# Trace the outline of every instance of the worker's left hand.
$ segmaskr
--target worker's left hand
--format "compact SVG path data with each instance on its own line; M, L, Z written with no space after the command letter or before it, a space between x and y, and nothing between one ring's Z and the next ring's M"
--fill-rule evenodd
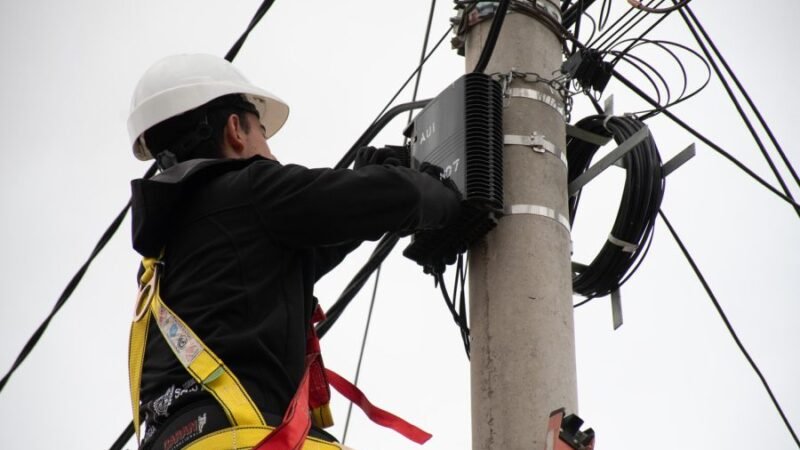
M409 157L407 148L400 146L389 146L378 149L371 147L363 147L357 151L354 164L354 169L359 169L365 166L372 165L381 165L408 166Z

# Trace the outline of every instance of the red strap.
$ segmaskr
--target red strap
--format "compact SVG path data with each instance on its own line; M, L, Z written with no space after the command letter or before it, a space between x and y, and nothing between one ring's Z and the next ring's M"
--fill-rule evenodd
M368 417L374 422L382 426L392 429L412 441L418 444L423 444L430 439L432 435L396 416L371 404L364 394L354 385L339 375L329 369L326 369L327 376L331 386L346 398L361 408Z
M312 316L312 326L310 326L307 335L306 356L316 355L309 364L306 370L307 374L310 378L310 382L308 402L311 408L317 408L329 404L330 400L330 390L328 381L325 375L325 370L323 361L321 354L320 343L313 324L325 319L325 314L318 304Z
M256 446L254 450L297 450L301 449L311 426L308 401L309 391L309 367L314 360L320 355L318 354L307 356L306 366L306 370L299 387L288 407L284 416L281 424Z

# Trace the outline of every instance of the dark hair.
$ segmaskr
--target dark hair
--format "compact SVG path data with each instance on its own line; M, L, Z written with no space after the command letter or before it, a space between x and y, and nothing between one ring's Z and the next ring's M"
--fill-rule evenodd
M245 132L251 131L245 114L249 112L258 115L256 108L240 94L230 94L215 99L199 107L168 119L148 129L144 134L144 139L147 146L152 155L156 156L167 149L174 154L178 162L199 158L219 158L223 157L224 129L228 119L233 113L238 116Z

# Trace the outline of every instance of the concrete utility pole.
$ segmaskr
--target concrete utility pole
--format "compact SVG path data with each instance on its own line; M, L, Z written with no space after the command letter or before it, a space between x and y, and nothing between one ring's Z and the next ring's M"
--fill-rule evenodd
M521 141L525 145L507 144L504 149L504 193L507 214L485 240L471 249L469 274L470 288L471 356L473 449L534 450L544 449L549 412L564 406L568 413L577 413L577 392L570 255L571 241L568 227L567 180L566 165L557 154L565 149L565 121L563 115L551 105L553 97L563 100L547 85L530 76L526 79L516 78L511 85L514 89L504 112L504 132L507 142ZM507 16L486 73L508 73L512 70L537 74L544 78L554 78L563 60L558 36L537 19L516 10ZM473 27L466 38L466 63L468 72L475 67L491 23L487 20ZM526 2L533 8L545 2L551 11L558 11L558 4L550 0Z

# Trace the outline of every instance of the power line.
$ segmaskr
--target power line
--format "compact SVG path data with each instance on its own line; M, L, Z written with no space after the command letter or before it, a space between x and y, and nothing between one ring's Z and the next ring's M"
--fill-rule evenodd
M725 78L716 62L687 15L682 9L679 12L690 31L711 65L747 128L760 150L770 168L784 192L788 197L794 200L790 190L756 131L751 121L750 121L728 82ZM692 14L693 21L699 26L699 20ZM704 33L703 35L710 44L712 41L708 35ZM795 207L796 212L800 218L800 207ZM791 166L782 154L784 161L791 170ZM717 50L716 54L721 60L721 56ZM798 175L792 172L795 177ZM740 91L745 91L740 87ZM764 122L764 127L768 128ZM779 148L776 141L775 145Z
M767 123L747 92L742 85L729 65L726 60L721 54L714 43L709 37L704 28L692 11L688 5L685 9L692 18L700 31L703 35L718 58L756 116L780 155L783 161L793 176L796 183L800 186L800 178L786 156L781 146L778 142Z
M778 190L718 145L697 131L668 110L659 104L634 84L617 71L613 70L612 75L634 92L680 126L720 154L731 162L757 182L774 194L795 208L800 207L800 205L790 198Z
M759 378L766 391L792 437L796 445L800 448L800 441L779 403L766 379L759 368L743 345L705 278L672 225L664 213L663 210L659 209L659 215L666 225L698 279L703 286L729 333L734 340L737 346Z

